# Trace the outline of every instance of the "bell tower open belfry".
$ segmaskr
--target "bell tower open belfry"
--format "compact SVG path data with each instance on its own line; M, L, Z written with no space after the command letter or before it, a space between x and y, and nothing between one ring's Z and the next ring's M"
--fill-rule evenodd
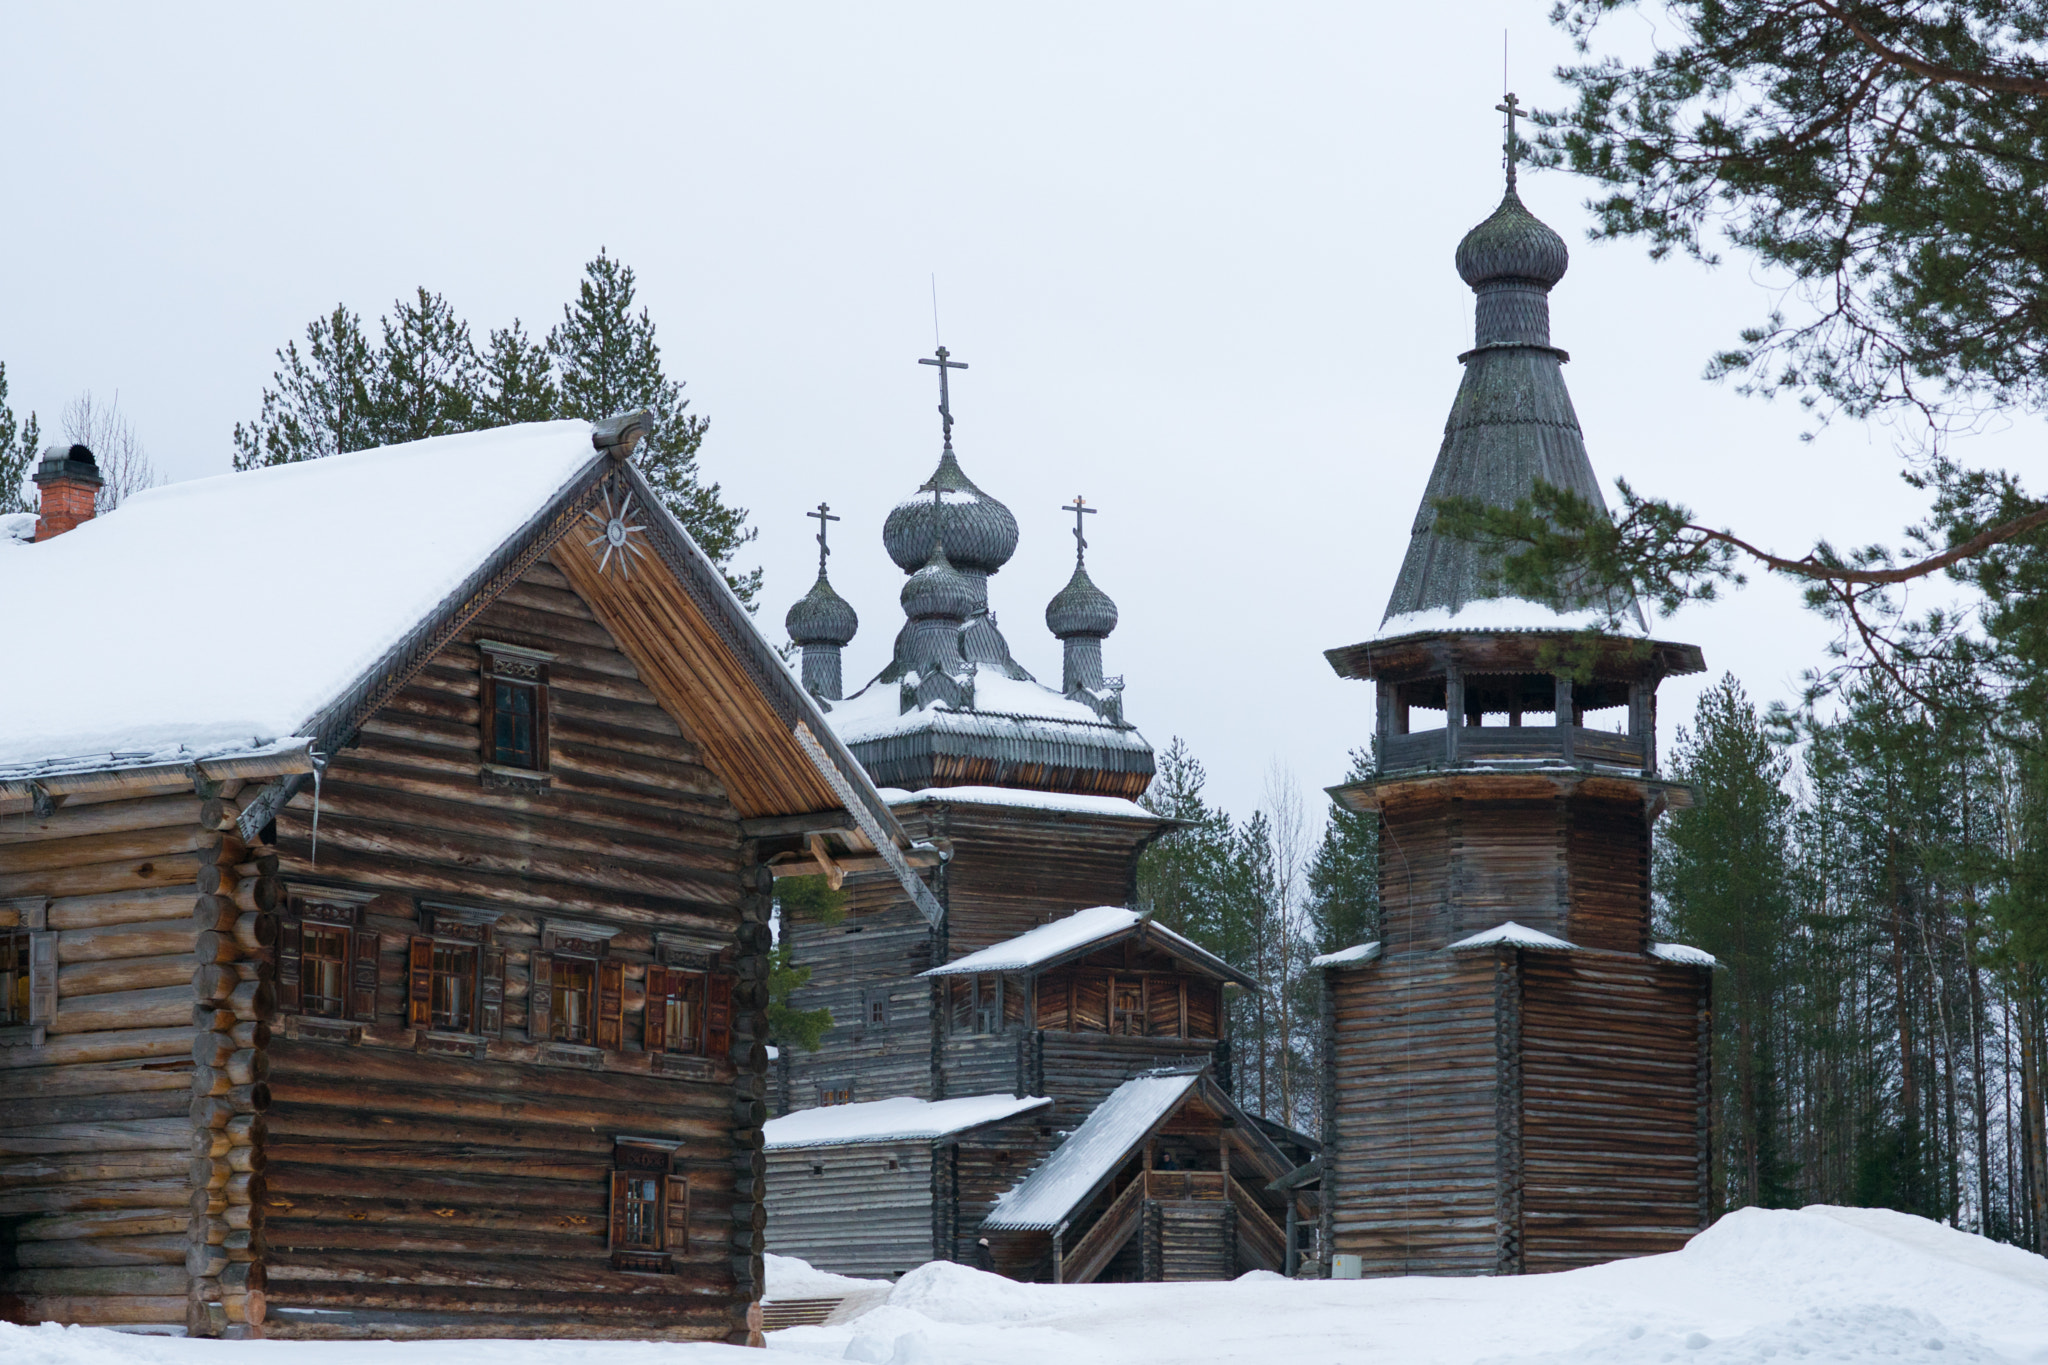
M1524 1273L1674 1249L1704 1224L1708 1196L1709 958L1693 949L1651 942L1651 823L1688 794L1656 772L1655 693L1662 678L1703 669L1697 647L1650 639L1635 601L1583 597L1545 604L1506 593L1487 547L1438 532L1435 501L1456 495L1510 507L1541 481L1601 500L1549 329L1549 293L1568 268L1565 242L1523 206L1514 187L1514 97L1508 96L1508 186L1500 206L1458 245L1456 268L1477 296L1475 340L1379 636L1326 654L1338 673L1376 687L1375 773L1331 792L1342 805L1379 816L1381 939L1317 959L1325 975L1323 1239L1339 1274Z

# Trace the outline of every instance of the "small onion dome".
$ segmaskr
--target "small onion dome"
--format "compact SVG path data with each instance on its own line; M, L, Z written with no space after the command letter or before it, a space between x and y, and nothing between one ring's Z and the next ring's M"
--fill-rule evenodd
M1568 252L1562 237L1528 211L1510 186L1497 210L1463 238L1456 251L1456 267L1463 280L1475 290L1488 281L1515 280L1536 283L1547 290L1558 282L1568 269Z
M808 593L791 606L784 620L789 637L799 645L829 644L842 646L850 642L858 629L858 618L854 609L831 586L822 572Z
M1006 505L984 493L963 473L951 448L947 446L935 474L922 485L919 494L897 505L886 518L883 533L885 548L894 562L908 574L926 563L933 543L933 488L938 488L944 498L944 548L951 563L959 568L993 574L1013 556L1018 542L1018 523Z
M900 600L906 617L911 620L938 618L963 621L977 608L977 597L972 583L950 562L942 545L922 567L913 573L902 589Z
M1049 602L1045 615L1048 628L1057 638L1082 637L1106 637L1118 624L1118 611L1112 599L1092 582L1083 564L1078 563L1069 583Z

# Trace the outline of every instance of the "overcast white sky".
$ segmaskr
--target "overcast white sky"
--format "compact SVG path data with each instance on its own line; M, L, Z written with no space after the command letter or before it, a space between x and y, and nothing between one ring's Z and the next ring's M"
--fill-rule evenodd
M841 513L833 580L863 616L848 681L880 668L900 617L880 519L928 474L938 451L929 277L937 275L946 344L973 368L954 382L958 448L968 473L1018 514L1021 549L991 588L1000 621L1023 663L1056 684L1059 654L1041 613L1070 570L1072 542L1058 507L1080 492L1092 503L1090 569L1123 611L1105 665L1128 678L1127 713L1158 747L1183 734L1210 768L1214 795L1248 815L1276 759L1311 789L1336 782L1371 726L1369 689L1334 678L1320 652L1375 633L1470 341L1471 297L1450 264L1456 241L1498 201L1502 30L1511 31L1512 84L1529 104L1558 102L1549 71L1570 51L1542 21L1551 0L1461 0L1456 4L1034 4L1025 5L15 6L1 21L0 347L16 405L51 415L82 390L118 400L166 476L180 480L227 469L231 425L254 414L277 348L339 300L372 318L419 283L444 292L480 333L515 316L543 332L601 244L636 268L673 373L711 424L703 465L761 529L745 560L768 569L761 623L780 642L782 613L815 571L808 507L825 498ZM1651 265L1637 246L1586 244L1583 184L1525 176L1524 199L1572 243L1572 269L1553 296L1553 326L1595 466L1782 548L1888 537L1919 514L1887 432L1843 424L1802 445L1800 415L1702 381L1703 361L1773 299L1743 266ZM1788 586L1767 583L1660 625L1766 699L1790 695L1829 637ZM195 528L194 552L221 556L221 589L260 611L292 611L288 573L275 589L210 528ZM1981 457L2040 468L2032 422L1979 443ZM1664 729L1689 716L1700 679L1663 689Z

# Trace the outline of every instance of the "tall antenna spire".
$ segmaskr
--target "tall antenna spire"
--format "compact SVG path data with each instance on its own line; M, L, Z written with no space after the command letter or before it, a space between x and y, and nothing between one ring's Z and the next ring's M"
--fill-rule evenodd
M807 512L805 516L820 520L820 528L815 538L820 548L819 577L826 577L826 561L830 551L827 542L828 523L843 520L838 516L830 513L828 504L822 500L815 511Z
M1517 97L1513 92L1507 92L1501 104L1495 106L1496 110L1504 113L1506 126L1505 145L1506 183L1511 192L1517 185L1517 140L1515 122L1521 112Z
M939 368L940 394L939 411L941 418L945 448L950 449L953 420L950 410L948 369L968 369L967 363L950 361L948 349L939 344L935 351L935 358L920 358L918 363Z

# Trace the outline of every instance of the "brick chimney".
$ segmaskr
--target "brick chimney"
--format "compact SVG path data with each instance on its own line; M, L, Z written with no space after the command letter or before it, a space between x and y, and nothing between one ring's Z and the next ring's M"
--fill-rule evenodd
M94 516L96 495L103 481L92 452L85 445L73 444L68 446L54 445L46 448L33 479L40 491L40 507L35 536L38 543L72 529Z

